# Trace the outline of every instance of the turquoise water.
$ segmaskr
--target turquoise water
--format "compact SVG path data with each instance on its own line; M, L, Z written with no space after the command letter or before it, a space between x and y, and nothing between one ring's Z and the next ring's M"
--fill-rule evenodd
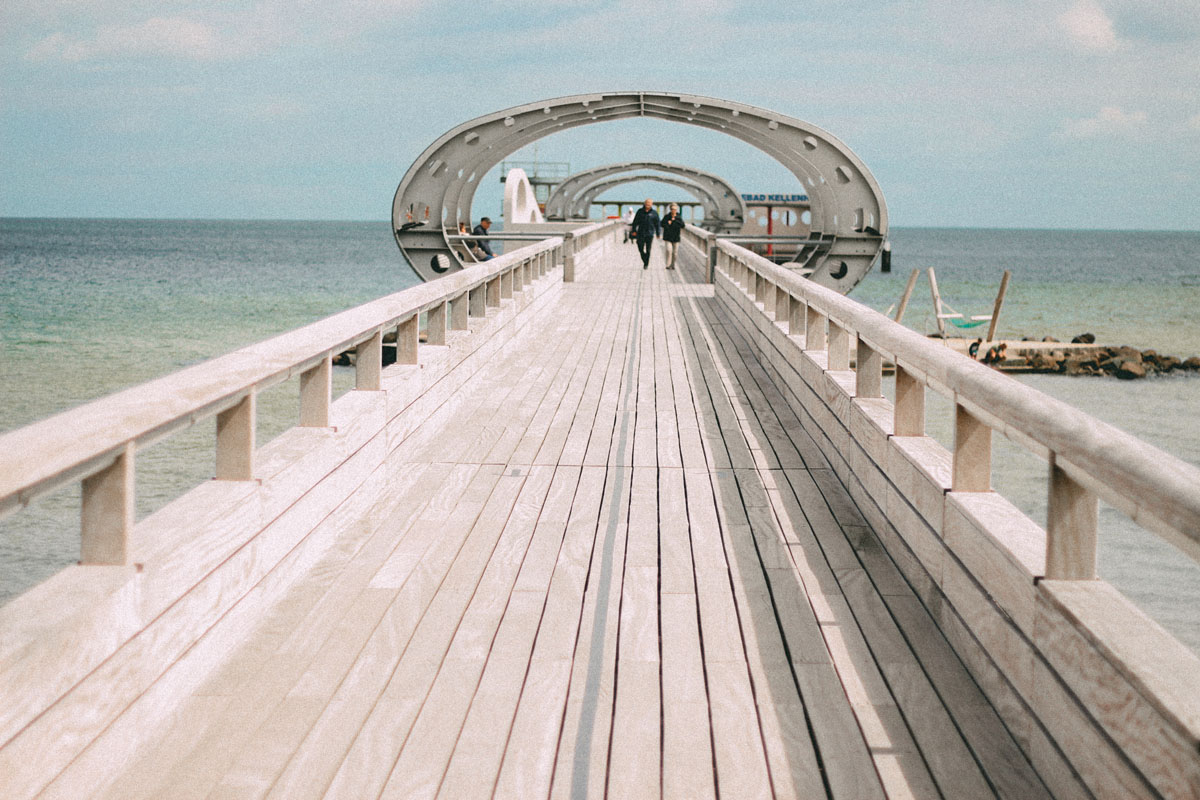
M412 285L417 281L402 261L386 223L0 219L0 430L7 430ZM1009 268L1014 274L999 327L1004 337L1052 335L1065 341L1087 330L1106 343L1129 344L1179 356L1200 355L1200 233L933 229L893 230L893 273L873 272L851 296L881 311L897 301L911 269L935 266L943 296L957 311L989 314L1001 271ZM1129 383L1107 378L1028 376L1020 379L1200 466L1200 377L1170 376ZM1101 573L1192 647L1200 649L1200 567L1110 510L1103 512ZM78 489L58 493L0 523L0 602L38 582L78 557ZM211 421L138 454L138 513L142 516L212 474ZM998 440L994 485L1038 521L1044 518L1045 465ZM259 439L266 442L296 419L296 387L289 382L260 397ZM921 278L906 315L906 324L924 333L934 328L928 284ZM930 398L930 433L949 443L949 405ZM345 391L353 382L350 370L335 370L335 392Z

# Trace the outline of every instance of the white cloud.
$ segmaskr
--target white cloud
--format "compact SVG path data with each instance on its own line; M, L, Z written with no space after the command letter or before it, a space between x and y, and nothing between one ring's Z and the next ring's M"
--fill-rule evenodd
M1110 106L1101 108L1096 116L1082 119L1070 119L1065 121L1063 133L1069 138L1086 139L1102 137L1125 136L1145 129L1148 123L1148 114L1144 111L1126 112L1117 107Z
M1074 44L1088 50L1111 50L1117 46L1117 37L1112 20L1095 0L1076 0L1075 5L1057 17L1058 24Z
M110 57L143 56L171 57L192 60L205 60L221 56L225 48L217 31L210 25L183 17L153 17L139 24L130 26L101 26L94 35L73 37L58 31L42 39L26 52L26 58L35 61L57 61L78 62Z

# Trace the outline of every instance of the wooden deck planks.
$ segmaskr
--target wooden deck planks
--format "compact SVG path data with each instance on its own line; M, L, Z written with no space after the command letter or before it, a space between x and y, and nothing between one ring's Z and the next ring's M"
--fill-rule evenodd
M644 272L629 249L614 245L611 256L580 268L579 279L468 382L431 422L411 433L395 452L397 493L339 543L177 717L178 723L113 786L109 796L444 797L984 797L1041 784L945 642L909 643L933 624L848 501L774 373L692 271L662 271L659 251Z

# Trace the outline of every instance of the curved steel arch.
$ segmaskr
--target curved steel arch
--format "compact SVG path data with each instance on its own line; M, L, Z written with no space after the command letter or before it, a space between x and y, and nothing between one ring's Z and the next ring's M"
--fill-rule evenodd
M716 200L716 205L711 209L706 208L705 227L720 232L734 232L742 230L745 214L745 205L739 193L728 181L714 174L690 167L662 162L647 161L604 165L573 174L556 187L547 200L545 210L548 219L565 219L577 215L586 216L588 206L580 203L582 199L592 185L610 176L641 170L646 170L683 177L704 188ZM722 224L718 227L712 224L718 221Z
M779 161L801 181L810 197L814 251L807 258L814 280L842 292L850 291L869 270L887 233L887 209L879 186L865 165L847 146L822 129L791 117L748 105L694 95L651 92L576 95L523 105L478 117L445 133L421 154L400 182L393 203L393 227L399 247L422 278L433 279L448 268L439 266L439 255L449 258L449 269L462 268L444 237L457 229L458 220L467 221L478 182L488 170L519 148L553 133L578 126L635 117L649 117L699 126L725 133L753 145Z
M604 201L595 199L599 194L618 186L636 182L649 181L669 184L682 188L699 200L704 209L706 221L711 220L719 210L717 199L704 187L681 178L662 175L646 174L620 176L589 185L574 203L575 213L572 218L577 219L585 218L587 209L594 203L603 203Z

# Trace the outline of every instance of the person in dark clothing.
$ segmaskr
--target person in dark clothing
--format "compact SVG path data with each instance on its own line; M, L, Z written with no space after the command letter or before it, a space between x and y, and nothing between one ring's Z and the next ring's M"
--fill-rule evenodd
M648 198L644 202L643 207L636 212L632 224L632 229L636 239L639 252L643 262L643 269L648 268L648 263L650 259L651 245L655 236L661 235L661 226L660 217L653 207L653 201Z
M664 250L667 269L675 269L678 246L681 238L681 234L686 224L679 213L679 205L672 203L666 216L662 221L662 238L664 242Z
M982 338L977 338L968 346L968 355L973 359L977 359L979 349L982 343Z
M479 251L483 254L477 256L482 261L490 260L495 256L490 247L487 240L482 238L470 242L469 246ZM472 235L481 236L485 235L490 227L492 221L487 217L482 217L480 222L472 231Z

